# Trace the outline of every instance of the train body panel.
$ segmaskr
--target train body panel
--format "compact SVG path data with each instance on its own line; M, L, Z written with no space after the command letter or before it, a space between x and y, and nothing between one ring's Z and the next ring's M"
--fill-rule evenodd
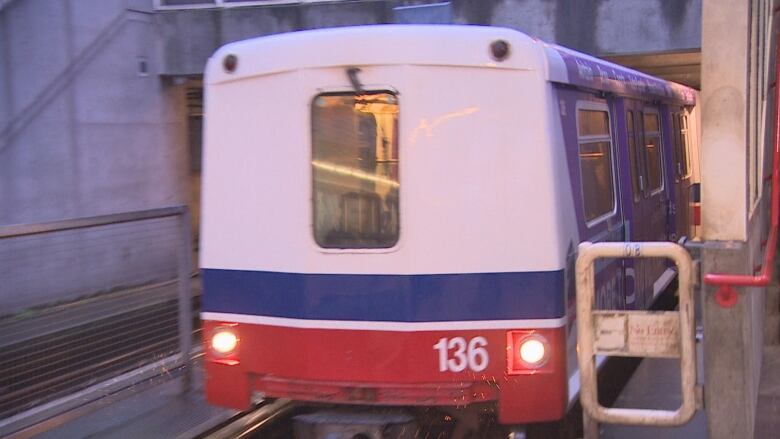
M496 402L500 421L509 424L558 420L577 390L574 319L574 259L580 241L666 240L685 231L688 221L669 207L685 201L687 180L670 176L678 160L669 153L682 117L695 104L693 91L553 45L547 45L512 30L461 26L376 26L294 33L232 44L217 51L207 67L202 246L204 335L207 346L207 395L212 402L239 408L249 405L253 393L309 401L369 405L462 406L485 401ZM597 263L597 305L602 308L645 309L669 277L670 269L662 262L639 264L616 260ZM238 342L229 352L217 352L212 335L230 333ZM652 179L653 186L637 185L638 178ZM232 71L223 64L234 56Z
M323 249L316 243L312 230L312 190L310 121L312 101L322 93L350 91L343 67L314 67L217 83L207 88L209 119L205 130L204 201L215 207L203 211L202 267L304 273L407 274L560 270L563 266L556 205L555 176L546 170L556 166L548 147L550 134L546 111L519 116L527 103L546 108L543 52L532 44L526 51L536 68L495 68L483 65L447 65L413 65L413 58L398 60L399 65L360 65L359 77L367 91L397 91L400 154L400 230L396 245L379 249ZM207 71L220 70L220 54L233 50L241 60L272 56L261 45L244 54L236 47L228 46L215 56ZM480 52L489 60L486 47L493 39L505 37L508 31L500 29L492 33L480 30L476 39L484 41ZM367 46L388 37L386 32L367 29ZM519 52L526 40L511 32L513 49ZM323 39L328 33L312 32L311 40ZM236 191L235 181L254 182ZM504 147L521 139L524 148ZM228 235L218 230L241 231ZM236 215L235 206L241 206L241 215ZM250 97L262 95L263 103ZM405 52L399 44L393 52ZM535 185L535 192L523 189Z

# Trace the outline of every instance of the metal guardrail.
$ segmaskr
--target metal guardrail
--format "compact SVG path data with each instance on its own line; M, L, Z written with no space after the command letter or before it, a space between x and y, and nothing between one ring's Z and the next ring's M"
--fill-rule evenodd
M780 68L776 65L780 57L780 41L775 47L775 81L769 86L774 87L775 110L774 115L773 157L771 172L771 218L769 234L765 244L765 252L760 274L754 275L745 275L718 273L710 273L705 275L702 281L706 284L718 286L715 297L716 302L723 308L729 308L735 306L738 301L738 295L734 287L738 286L757 287L763 287L768 285L772 278L774 262L777 248L778 226L780 215L780 86ZM780 9L775 7L772 14L776 14Z
M73 408L72 395L78 394L78 403L82 405L105 395L108 388L122 387L116 376L135 376L130 371L144 365L162 364L159 359L173 355L165 361L165 369L183 366L183 391L189 390L193 311L190 216L186 205L33 224L0 226L0 257L0 270L5 280L0 286L0 308L6 315L0 317L0 436L19 430ZM112 277L121 277L123 283L128 281L122 262L130 257L135 264L153 254L154 258L138 270L149 270L160 259L175 258L175 266L153 272L155 276L173 276L127 288L124 283L110 284ZM38 288L57 287L70 282L85 288L81 293L57 289L46 297L66 297L54 303L41 303L31 308L17 309L7 304L29 283L31 293ZM97 291L89 290L79 282L92 272L104 283L84 282L91 288L102 288ZM105 256L109 261L88 260L96 256ZM100 272L107 267L113 269L111 273ZM100 384L111 381L111 387Z
M155 0L154 5L155 9L160 10L177 10L200 9L233 8L252 6L269 6L295 4L301 4L345 1L343 0L189 0L179 0L175 1L165 0Z
M589 243L580 244L576 263L577 325L578 357L581 384L580 399L585 417L586 439L598 438L597 424L593 420L605 423L658 426L679 426L689 421L696 412L696 375L692 261L687 251L678 244L663 242ZM598 401L597 374L594 360L596 355L668 358L680 358L681 366L682 404L676 411L603 407ZM595 260L600 258L668 258L674 261L678 269L679 311L656 312L648 311L593 310L595 298Z

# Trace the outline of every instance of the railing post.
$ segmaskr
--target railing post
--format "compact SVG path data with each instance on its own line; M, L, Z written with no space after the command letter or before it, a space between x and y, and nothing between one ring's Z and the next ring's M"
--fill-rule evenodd
M192 268L191 227L189 210L185 208L183 212L178 216L179 224L179 244L177 250L178 274L178 312L179 348L184 369L182 379L182 393L188 392L191 386L191 378L192 374L191 367L192 327L192 292L190 278Z
M583 408L582 416L583 414L583 439L599 439L600 436L599 425L597 421L588 415L588 414Z

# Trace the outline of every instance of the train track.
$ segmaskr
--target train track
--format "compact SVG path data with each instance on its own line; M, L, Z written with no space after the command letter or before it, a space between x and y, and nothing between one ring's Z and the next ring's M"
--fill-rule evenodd
M292 424L291 419L299 407L296 403L286 399L279 399L261 404L249 411L243 412L225 423L196 437L200 439L245 439L259 437L271 439L280 439L292 437Z

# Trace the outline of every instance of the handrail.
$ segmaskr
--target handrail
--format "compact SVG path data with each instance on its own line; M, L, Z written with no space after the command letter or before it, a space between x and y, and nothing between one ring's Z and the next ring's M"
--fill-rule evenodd
M611 242L591 243L586 241L579 245L575 267L576 275L576 297L577 357L580 375L580 400L584 414L596 421L604 423L657 426L679 426L688 422L696 413L696 355L692 282L692 262L690 254L680 245L669 242ZM661 312L655 311L594 310L595 294L595 261L604 258L612 259L633 258L665 258L673 260L678 271L679 310ZM680 362L680 386L681 405L675 410L604 407L599 403L597 372L594 359L597 355L634 357L677 358ZM592 432L586 432L585 438L595 437ZM665 338L659 334L669 334Z
M72 218L43 223L17 224L0 226L0 239L5 238L28 236L46 233L79 229L161 218L177 216L181 215L187 212L187 206L183 205L177 205L175 206L126 212L88 217Z
M716 302L722 307L727 308L733 307L738 302L738 296L733 287L737 286L760 287L768 285L772 278L774 261L776 254L778 227L778 219L780 215L780 176L779 172L780 162L780 89L777 85L780 81L780 69L777 63L780 58L780 41L776 46L774 93L775 100L774 125L774 134L773 138L774 146L771 178L772 182L771 197L771 224L764 257L763 265L760 274L751 276L719 273L710 273L705 275L703 280L705 284L719 286L715 298Z

